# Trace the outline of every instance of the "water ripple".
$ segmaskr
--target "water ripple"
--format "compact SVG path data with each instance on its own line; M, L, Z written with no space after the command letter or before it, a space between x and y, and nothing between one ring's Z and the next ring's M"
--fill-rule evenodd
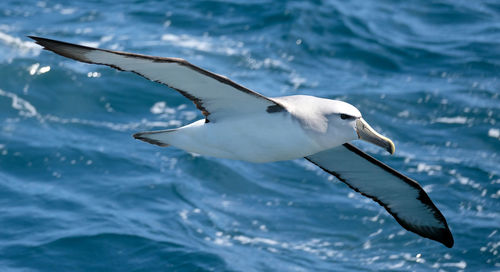
M321 271L397 270L490 271L499 266L500 140L499 50L500 6L492 0L470 2L441 0L427 3L346 1L192 1L89 2L7 1L0 3L0 202L1 206L0 265L10 271L166 270L173 271ZM344 100L358 107L373 126L394 140L399 150L391 157L374 146L362 145L366 151L420 182L445 215L456 240L455 248L449 249L405 231L377 204L359 195L334 178L302 160L265 164L253 164L203 157L172 148L161 149L138 142L129 136L135 131L177 127L203 117L190 102L173 91L130 74L117 72L106 67L83 64L43 51L25 35L37 35L116 50L183 58L269 96L307 94Z

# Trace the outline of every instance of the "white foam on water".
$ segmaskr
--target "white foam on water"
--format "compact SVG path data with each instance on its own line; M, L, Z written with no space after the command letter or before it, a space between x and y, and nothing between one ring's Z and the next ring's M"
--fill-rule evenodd
M497 138L500 139L500 129L492 128L491 127L488 131L488 136L493 138Z
M7 53L6 50L1 50L4 51L0 56L0 60L3 57L10 61L18 56L37 56L41 53L42 48L34 42L30 41L24 41L17 37L8 34L4 32L0 31L0 50L3 46L7 46Z
M13 93L5 91L1 89L0 90L0 96L7 97L11 99L12 101L12 105L11 103L12 108L18 111L21 116L32 117L37 116L38 114L36 108L30 103L26 100Z
M461 261L454 263L445 263L441 264L441 266L446 267L455 267L461 269L465 269L467 267L467 263L466 262L462 260L463 261Z
M206 40L187 35L183 34L184 35L164 34L161 38L162 40L180 47L188 48L206 52L213 51L214 51L214 47L213 44Z
M10 98L12 102L11 107L18 112L20 116L38 119L41 123L50 122L64 124L76 124L89 125L89 126L105 128L116 131L127 131L141 129L149 129L157 127L165 128L168 127L178 126L182 125L181 120L172 119L168 121L150 121L143 118L140 122L122 123L117 123L102 121L89 120L77 118L65 118L56 116L49 114L43 115L39 113L35 107L27 100L18 96L17 94L0 89L0 97Z
M85 41L78 43L83 46L98 48L100 44L99 42L88 41Z
M464 124L469 120L465 117L461 116L458 116L454 117L440 117L435 120L435 122L439 123L454 124Z
M257 70L263 68L271 68L288 69L287 65L282 60L270 58L268 57L262 60L255 59L250 55L249 50L245 49L244 43L240 41L236 41L223 37L216 40L208 36L204 36L198 37L184 34L178 35L169 33L162 35L161 40L175 46L200 51L212 53L218 53L227 56L232 56L236 55L245 57L244 60L251 69ZM302 84L305 79L299 78L292 79L299 82L293 84ZM290 62L293 58L286 57L281 56Z

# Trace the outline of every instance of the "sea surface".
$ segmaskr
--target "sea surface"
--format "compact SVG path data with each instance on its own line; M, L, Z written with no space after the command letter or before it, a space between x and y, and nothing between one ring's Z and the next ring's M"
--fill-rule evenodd
M0 2L0 271L421 271L500 271L500 2L495 0L383 1L239 1L32 1L4 0ZM104 48L152 55L182 58L268 96L305 94L347 101L358 107L372 127L394 140L397 151L392 157L374 145L359 145L367 152L420 182L447 219L456 243L452 249L404 230L384 209L304 160L258 164L193 155L175 148L162 148L132 139L134 132L178 127L203 117L193 104L174 90L132 74L101 66L80 63L43 50L26 36L33 35Z

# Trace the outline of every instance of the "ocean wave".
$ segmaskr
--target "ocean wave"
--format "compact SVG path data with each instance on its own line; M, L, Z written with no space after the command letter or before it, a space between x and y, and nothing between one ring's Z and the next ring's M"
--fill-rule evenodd
M41 47L35 43L30 41L25 41L17 37L8 34L4 32L0 31L0 48L3 47L6 52L0 55L0 59L5 59L10 62L13 59L19 56L24 57L28 56L33 57L38 56L41 51Z
M378 1L266 1L250 2L230 0L226 1L147 1L123 3L108 1L57 3L45 1L4 1L0 3L0 120L0 197L4 216L0 217L3 228L0 250L5 270L32 271L103 270L254 271L451 270L493 270L499 262L499 202L500 94L498 87L500 70L498 4L492 0L461 2L446 0L431 2ZM420 182L447 219L457 244L451 250L404 230L380 207L304 160L266 164L254 164L193 155L175 148L159 148L131 139L132 131L174 127L202 117L195 107L176 93L141 78L106 67L79 63L45 51L25 36L30 34L102 48L169 57L180 57L209 70L226 75L268 96L306 94L344 100L359 108L367 120L395 141L398 150L392 157L376 146L360 145L365 151Z
M17 94L0 89L0 96L1 96L11 99L11 107L21 116L29 118L35 118L41 123L49 122L63 124L78 124L96 127L105 128L116 131L129 131L139 129L163 128L175 126L177 127L182 124L182 120L171 119L167 121L151 121L143 118L140 122L118 123L103 121L90 120L78 118L68 118L56 116L49 114L40 114L34 106L29 101L18 96ZM191 120L196 117L190 112L185 112L181 115L187 120ZM176 109L169 108L168 113L176 113ZM152 109L152 113L159 106L155 104ZM164 108L161 113L167 113Z

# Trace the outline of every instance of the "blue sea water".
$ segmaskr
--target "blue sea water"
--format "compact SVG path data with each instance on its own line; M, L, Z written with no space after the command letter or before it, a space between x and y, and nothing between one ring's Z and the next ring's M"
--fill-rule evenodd
M425 1L238 1L21 1L5 0L0 2L0 271L464 271L500 271L500 112L500 2L492 0L471 1L451 0ZM139 131L177 127L203 117L192 103L174 91L131 74L104 67L79 63L40 49L27 35L34 35L99 47L153 55L182 58L269 96L304 94L344 100L358 107L373 127L396 142L396 154L391 156L375 146L361 145L364 150L420 182L447 219L456 242L452 249L404 230L384 209L303 160L258 164L193 155L174 148L161 148L132 139L131 135Z

